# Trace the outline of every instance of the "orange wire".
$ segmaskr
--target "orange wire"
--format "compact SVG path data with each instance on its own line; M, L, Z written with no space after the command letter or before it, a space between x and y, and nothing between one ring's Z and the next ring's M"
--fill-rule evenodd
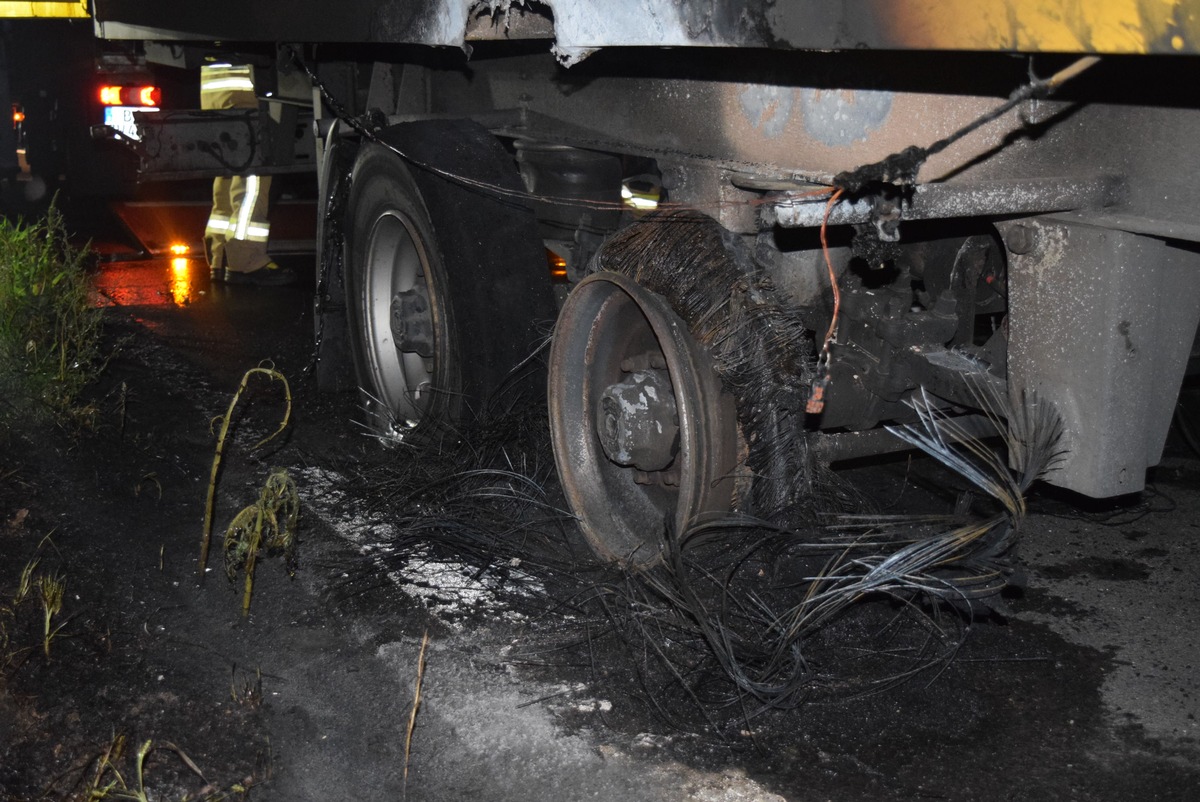
M827 241L827 231L828 221L833 208L840 198L844 190L836 189L827 202L820 230L820 239L824 258L830 278L834 302L832 319L823 344L822 353L827 355L829 345L835 335L839 316L841 298L835 271L832 264Z
M843 189L836 189L828 200L820 229L820 238L823 254L829 274L834 302L832 318L819 357L817 378L813 382L809 398L805 406L805 413L815 415L820 414L824 411L826 390L830 380L829 368L830 354L829 349L836 332L839 317L841 300L840 291L828 248L827 235L828 222L833 208L843 193Z

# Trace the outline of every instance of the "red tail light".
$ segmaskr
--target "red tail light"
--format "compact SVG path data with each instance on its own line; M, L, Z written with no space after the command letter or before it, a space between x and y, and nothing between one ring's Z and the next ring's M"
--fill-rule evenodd
M99 98L102 105L111 106L131 106L156 107L160 105L161 99L161 91L158 87L146 85L140 86L128 86L111 85L100 87Z

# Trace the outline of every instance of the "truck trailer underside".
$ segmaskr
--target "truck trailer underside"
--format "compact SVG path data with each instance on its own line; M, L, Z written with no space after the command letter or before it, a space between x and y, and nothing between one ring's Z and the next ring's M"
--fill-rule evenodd
M219 42L277 79L259 114L238 112L235 138L221 114L147 117L143 167L158 175L317 169L322 195L317 317L320 376L327 387L359 386L381 429L412 438L547 382L537 347L554 325L548 359L549 414L562 487L593 546L605 557L641 565L660 559L661 535L733 512L785 524L803 504L814 466L905 447L882 427L912 421L925 400L980 433L989 399L1052 408L1061 421L1060 453L1044 480L1095 498L1136 492L1161 456L1179 387L1194 352L1200 307L1200 188L1195 181L1200 122L1196 56L1200 15L1184 3L916 2L740 3L657 0L636 3L396 2L190 3L96 0L98 35L153 40L163 59L196 64Z

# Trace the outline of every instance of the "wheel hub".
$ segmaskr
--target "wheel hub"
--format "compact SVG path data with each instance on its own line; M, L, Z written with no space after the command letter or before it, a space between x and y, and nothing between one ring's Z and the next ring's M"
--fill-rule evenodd
M674 461L679 445L679 429L676 402L669 376L665 370L650 369L630 372L623 381L609 385L602 393L597 408L597 432L603 449L608 458L619 465L636 468L642 472L661 471Z
M427 291L423 284L397 293L392 298L390 308L390 325L396 347L400 352L414 352L426 359L433 359L435 346L433 320Z
M664 300L623 275L602 271L582 280L568 298L558 318L550 354L550 424L558 472L567 500L591 546L600 556L629 565L648 566L662 560L666 533L682 534L705 519L727 513L733 504L737 458L736 416L732 399L723 391L711 359Z

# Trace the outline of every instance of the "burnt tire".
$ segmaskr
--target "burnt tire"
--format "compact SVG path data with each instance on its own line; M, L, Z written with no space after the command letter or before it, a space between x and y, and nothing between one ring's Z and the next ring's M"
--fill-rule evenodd
M556 460L565 495L594 551L602 558L644 568L658 563L695 528L718 521L732 512L787 527L809 508L813 467L805 439L803 410L812 377L812 339L803 323L766 275L760 273L715 220L693 211L678 209L646 215L608 240L593 259L594 273L575 288L562 308L550 357L550 421ZM668 431L668 422L679 425L668 455L654 433ZM651 390L671 403L650 405ZM669 383L670 396L659 390Z
M487 130L469 121L430 121L393 126L379 134L380 143L364 144L355 160L346 212L347 263L346 295L352 357L369 422L378 430L403 436L413 431L431 431L481 414L500 392L544 392L544 372L531 357L555 313L547 262L532 210L478 184L517 191L522 189L511 157ZM468 179L469 185L446 175Z
M325 393L349 392L356 390L356 380L351 353L346 301L345 278L347 258L344 226L349 222L345 216L351 173L359 143L343 136L344 123L336 119L324 141L325 154L319 182L324 194L320 199L317 226L317 252L314 303L314 354L313 371L318 390Z
M559 317L550 354L550 429L559 477L566 498L592 550L602 559L641 569L658 564L668 551L667 538L729 513L734 503L738 457L736 416L732 397L724 391L708 351L693 339L686 326L662 296L645 289L630 277L602 270L581 281L568 298Z

